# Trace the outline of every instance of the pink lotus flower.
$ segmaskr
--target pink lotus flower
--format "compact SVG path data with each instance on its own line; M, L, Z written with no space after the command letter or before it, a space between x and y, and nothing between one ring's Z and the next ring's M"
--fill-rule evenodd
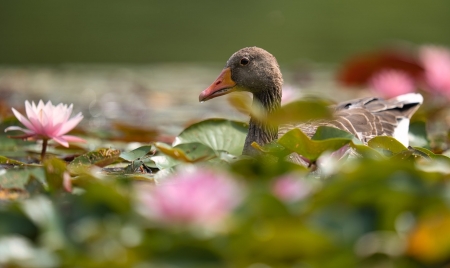
M182 171L166 181L162 184L148 189L140 188L138 194L142 207L142 213L149 218L158 222L176 225L182 225L186 224L196 226L209 227L213 227L222 222L227 216L240 202L242 198L242 192L237 183L223 174L204 169Z
M299 89L289 85L284 85L282 91L282 97L281 101L282 105L286 104L299 98L300 94L299 95L300 90Z
M310 194L312 190L312 186L308 183L300 178L296 178L293 174L289 174L276 179L272 187L272 193L281 200L287 202L294 202L300 200L304 198Z
M383 70L373 75L369 82L372 89L375 93L383 97L388 98L396 97L396 96L408 93L414 92L415 87L413 79L406 73L398 70L389 69L387 70Z
M55 107L49 100L45 105L41 99L36 107L34 101L30 104L27 100L25 103L27 118L13 108L11 109L16 117L26 128L22 128L17 126L12 126L5 129L5 133L7 131L17 130L25 132L25 135L14 137L16 138L20 138L32 140L37 140L42 139L46 143L47 140L52 139L58 143L65 147L69 147L69 142L86 142L83 139L73 136L65 134L73 129L83 118L82 114L78 113L75 117L69 119L72 112L73 107L72 103L69 107L67 105L59 104Z
M450 97L450 50L442 47L434 46L423 46L419 52L419 56L422 62L425 72L424 77L430 91L449 97Z

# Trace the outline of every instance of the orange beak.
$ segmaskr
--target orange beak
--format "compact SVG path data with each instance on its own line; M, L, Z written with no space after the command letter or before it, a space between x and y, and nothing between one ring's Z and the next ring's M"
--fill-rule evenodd
M236 83L232 80L231 75L231 69L229 68L224 68L216 80L206 89L199 95L199 101L204 101L220 96L231 93L232 92L237 90L236 85Z

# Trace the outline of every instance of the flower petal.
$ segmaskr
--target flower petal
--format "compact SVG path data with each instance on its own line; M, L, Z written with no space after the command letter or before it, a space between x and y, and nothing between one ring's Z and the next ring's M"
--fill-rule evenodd
M27 129L22 128L17 126L9 126L11 127L7 127L5 130L5 132L9 131L13 131L17 130L18 131L22 131L28 134L34 134L34 131Z
M44 135L43 128L41 123L40 118L38 111L38 109L33 101L31 105L30 105L28 101L25 102L27 115L28 119L33 126L33 130L38 134Z
M59 130L57 134L57 136L63 135L68 132L72 130L83 118L81 112L76 115L76 116L72 118L64 124L62 126Z
M69 118L72 113L73 108L73 104L72 103L69 107L65 106L64 109L64 116L62 120L64 122L68 121Z
M69 142L81 142L85 143L87 141L83 139L72 135L64 135L60 137L68 141Z
M73 105L68 106L61 103L59 105L55 107L54 114L55 117L54 122L54 128L53 126L54 131L54 135L61 135L65 133L61 133L61 128L62 128L64 124L66 124L71 114L72 113Z
M12 109L12 110L17 119L27 128L32 131L36 132L36 131L35 127L31 124L29 120L28 120L20 113L13 108Z
M54 137L52 138L54 141L67 148L68 146L69 148L69 144L67 140L65 140L62 136L60 137Z

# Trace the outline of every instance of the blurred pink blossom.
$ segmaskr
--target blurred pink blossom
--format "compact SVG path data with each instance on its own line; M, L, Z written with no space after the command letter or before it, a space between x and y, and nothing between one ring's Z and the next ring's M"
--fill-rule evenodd
M67 192L71 193L73 189L72 184L72 180L71 176L69 172L64 172L63 175L63 189Z
M282 97L281 101L282 105L286 104L299 98L300 96L300 90L297 88L290 85L284 85L282 89Z
M30 104L27 100L25 103L27 118L13 108L11 109L16 117L26 128L22 128L18 126L12 126L5 129L5 133L7 131L17 130L25 132L25 135L17 136L13 138L20 138L24 139L37 140L41 139L46 140L52 139L63 146L68 147L70 142L86 142L83 139L73 136L65 134L73 129L83 118L82 114L78 113L75 117L69 118L72 112L73 105L68 106L62 103L55 106L49 100L45 105L41 99L36 107L34 101Z
M430 91L444 95L450 98L450 52L447 48L435 46L425 46L420 49L419 54L420 59L422 62L425 72L424 76L426 84L428 85Z
M391 69L387 69L374 74L370 80L369 83L370 86L375 93L383 97L388 98L392 98L404 94L414 92L415 87L413 79L405 72L398 70Z
M300 200L304 198L310 194L312 190L312 186L303 179L299 178L292 174L287 175L283 176L276 179L272 187L272 193L281 200L287 202L294 202Z
M138 195L142 205L141 209L143 214L151 219L161 223L165 223L177 225L181 225L185 224L206 227L212 227L221 223L242 200L242 192L238 184L226 175L206 169L194 169L180 172L160 185L154 186L149 189L139 189Z

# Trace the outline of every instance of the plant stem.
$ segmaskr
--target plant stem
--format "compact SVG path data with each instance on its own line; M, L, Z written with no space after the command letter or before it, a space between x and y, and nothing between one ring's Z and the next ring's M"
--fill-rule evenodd
M46 152L48 141L47 139L43 139L42 149L41 154L41 163L43 162Z

